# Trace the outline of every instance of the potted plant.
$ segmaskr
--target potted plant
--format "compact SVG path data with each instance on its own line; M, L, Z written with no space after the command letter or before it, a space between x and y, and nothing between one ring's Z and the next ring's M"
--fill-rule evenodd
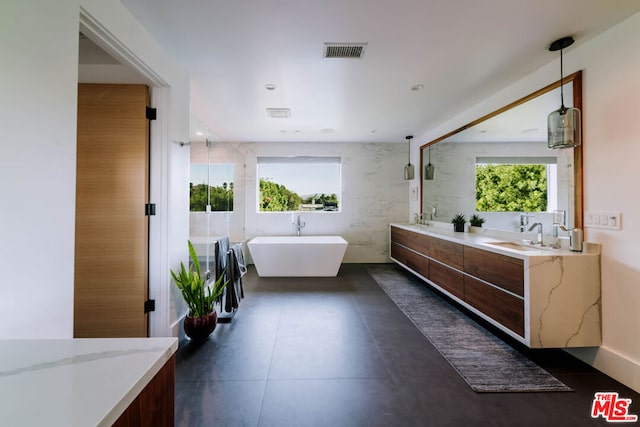
M459 213L460 214L457 214L452 218L451 222L454 226L454 231L459 232L464 232L464 226L466 222L466 218L463 214Z
M191 262L188 268L181 262L180 269L177 274L171 269L171 275L176 285L179 289L188 307L189 311L184 321L184 329L187 336L195 341L200 341L204 340L212 333L216 326L217 320L217 314L215 308L215 302L222 294L228 282L223 283L224 274L221 274L212 287L208 286L205 282L205 279L201 277L200 264L192 243L188 240L188 245Z
M471 215L469 222L470 223L469 232L474 233L479 233L483 230L481 230L482 225L485 221L485 219L477 214L476 215L475 213Z

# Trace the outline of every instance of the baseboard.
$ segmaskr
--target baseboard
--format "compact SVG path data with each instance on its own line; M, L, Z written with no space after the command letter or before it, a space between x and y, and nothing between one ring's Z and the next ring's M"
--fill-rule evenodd
M566 351L575 357L590 365L635 391L640 393L640 363L630 359L606 347L593 347L591 348L585 348L567 349Z

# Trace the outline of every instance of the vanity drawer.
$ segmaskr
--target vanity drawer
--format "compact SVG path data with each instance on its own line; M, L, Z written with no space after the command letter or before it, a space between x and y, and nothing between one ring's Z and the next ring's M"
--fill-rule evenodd
M463 274L439 263L435 262L430 262L430 275L429 279L436 284L462 300L464 299L464 283Z
M391 226L391 242L394 242L414 250L426 256L429 256L429 243L430 239L428 236Z
M396 260L426 278L429 278L430 263L428 259L406 248L395 243L391 243L391 256Z
M473 278L465 275L464 278L464 300L469 304L522 337L524 337L524 300L507 293Z
M464 271L469 274L484 280L520 296L524 298L524 261L520 259L510 257L503 255L466 246L464 249Z
M429 238L429 256L432 258L459 270L463 271L463 245L446 240L435 238Z

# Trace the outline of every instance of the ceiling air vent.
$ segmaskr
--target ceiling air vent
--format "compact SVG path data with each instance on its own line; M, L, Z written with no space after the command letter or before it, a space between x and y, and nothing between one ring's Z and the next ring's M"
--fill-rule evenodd
M324 58L362 58L367 45L367 43L325 43L324 52Z
M267 108L266 111L267 111L267 115L271 118L289 118L291 114L291 112L289 108Z

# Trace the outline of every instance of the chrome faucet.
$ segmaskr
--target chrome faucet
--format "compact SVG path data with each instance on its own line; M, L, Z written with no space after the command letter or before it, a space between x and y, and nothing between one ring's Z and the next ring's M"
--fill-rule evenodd
M519 228L521 233L523 233L526 231L527 227L529 224L529 219L535 216L536 215L532 215L525 212L525 213L520 214L520 224Z
M528 231L532 231L534 228L538 227L538 241L533 243L541 244L539 245L543 246L543 227L542 223L538 222L536 222L529 227Z
M300 233L301 229L305 227L306 223L301 221L300 216L301 215L297 215L294 223L296 231L296 236L300 236Z

